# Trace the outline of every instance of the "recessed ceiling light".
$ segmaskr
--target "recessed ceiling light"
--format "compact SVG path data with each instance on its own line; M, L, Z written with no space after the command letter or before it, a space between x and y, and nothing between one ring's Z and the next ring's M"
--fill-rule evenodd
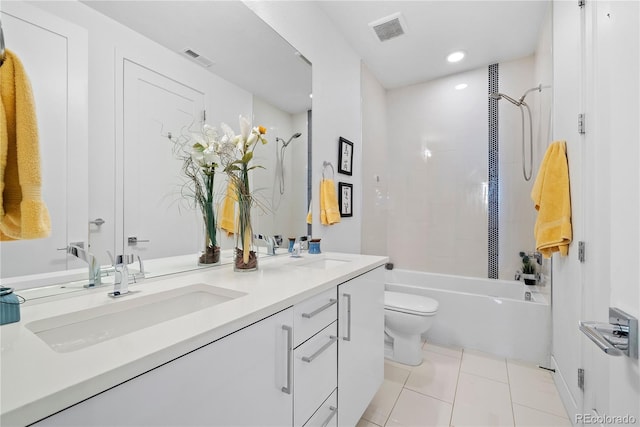
M452 62L453 63L461 61L464 58L465 54L463 51L457 51L448 55L447 60L448 62Z
M466 83L462 83L455 86L456 91L457 90L462 90L468 87L468 85Z

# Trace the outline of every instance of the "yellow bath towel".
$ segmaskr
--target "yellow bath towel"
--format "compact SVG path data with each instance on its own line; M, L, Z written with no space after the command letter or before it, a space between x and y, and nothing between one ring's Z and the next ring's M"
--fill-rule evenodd
M538 214L534 230L534 234L536 241L536 249L546 258L550 258L553 252L558 252L563 256L568 255L568 247L572 240L571 208L569 174L565 141L556 141L549 146L541 164L538 174L531 193L531 197L535 204Z
M0 179L0 240L33 239L47 237L50 233L50 219L48 211L41 197L41 181L38 133L34 102L30 83L21 62L13 52L6 50L4 62L0 68L0 90L2 101L0 111Z
M320 187L320 203L321 223L324 225L332 225L341 221L334 181L330 179L322 179Z
M227 188L227 192L223 201L221 213L219 221L220 228L227 232L228 236L232 235L236 232L235 209L235 204L237 199L236 194L235 188L232 181L229 180Z

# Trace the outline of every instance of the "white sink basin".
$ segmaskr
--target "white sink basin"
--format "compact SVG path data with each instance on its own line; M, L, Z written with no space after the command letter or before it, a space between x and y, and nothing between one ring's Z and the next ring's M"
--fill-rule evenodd
M57 352L71 352L170 320L246 295L245 293L202 284L195 284L172 290L129 299L124 298L106 305L31 322L24 325Z
M300 267L316 269L329 269L345 265L345 263L351 262L349 261L351 260L326 258L315 260L307 262L302 262L296 265Z

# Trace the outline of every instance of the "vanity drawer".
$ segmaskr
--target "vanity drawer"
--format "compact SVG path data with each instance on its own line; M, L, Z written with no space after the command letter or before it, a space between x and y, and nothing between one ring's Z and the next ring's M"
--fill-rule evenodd
M337 319L337 290L333 288L299 303L294 306L294 347L296 347Z
M303 426L307 421L327 398L337 387L337 322L334 322L294 350L294 426Z
M322 404L303 427L337 427L337 388Z

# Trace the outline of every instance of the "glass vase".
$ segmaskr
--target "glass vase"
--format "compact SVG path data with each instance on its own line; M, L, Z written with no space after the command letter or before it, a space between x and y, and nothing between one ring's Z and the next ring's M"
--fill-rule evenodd
M238 214L238 226L236 236L236 244L234 262L234 270L240 272L246 272L258 270L258 264L257 249L254 240L254 236L252 224L251 205L251 200L241 200L238 201L239 216Z
M253 237L253 228L251 222L251 206L250 202L238 202L239 211L238 220L238 231L236 234L236 247L234 261L234 267L235 271L254 271L258 269L258 252Z
M198 258L198 265L203 266L208 266L220 264L220 247L213 243L207 228L206 225L203 227L204 231L204 247Z

